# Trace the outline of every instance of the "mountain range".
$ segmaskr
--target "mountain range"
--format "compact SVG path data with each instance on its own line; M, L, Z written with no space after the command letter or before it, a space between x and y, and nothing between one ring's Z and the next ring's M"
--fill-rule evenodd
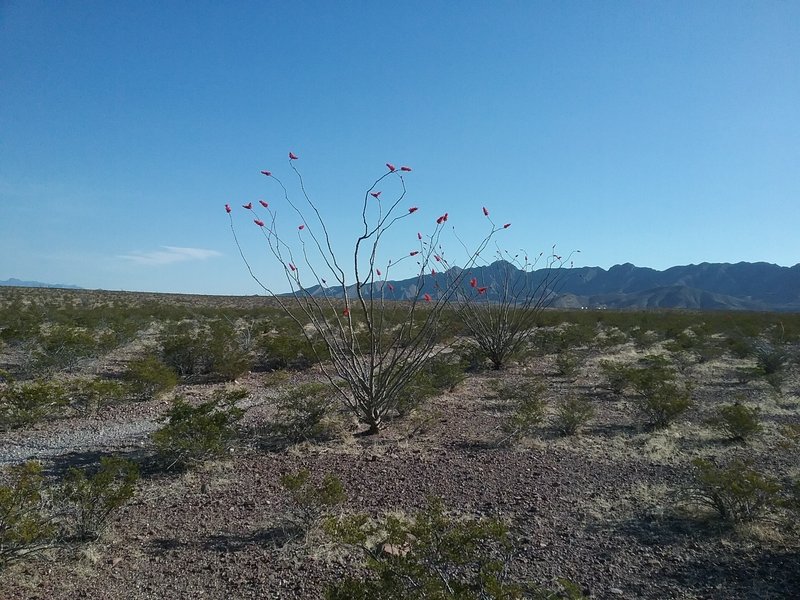
M597 267L581 267L560 270L556 283L547 288L554 298L550 306L564 308L651 309L742 310L800 312L800 263L790 268L762 262L753 263L741 262L736 264L722 263L703 263L696 265L677 266L661 271L628 263L613 266L607 270ZM497 301L507 272L514 278L523 277L527 285L536 286L548 275L546 270L535 270L525 274L503 260L489 265L471 268L464 280L465 291L469 291L468 279L475 277L481 287L486 286L486 299ZM426 292L435 293L436 278L426 274L419 289L417 278L386 282L384 296L391 300L409 300ZM77 286L8 279L0 282L0 286L82 289ZM308 290L315 295L326 293L341 296L341 290L316 286ZM452 276L461 272L457 269L437 276L438 278ZM347 293L352 297L356 292L351 285Z
M696 265L677 266L661 271L628 263L614 266L607 270L597 267L562 269L555 284L548 287L553 296L551 306L565 308L656 309L675 308L717 310L800 311L800 263L790 268L764 262L752 263L741 262L736 264L722 263L703 263ZM547 270L536 270L524 274L505 261L498 261L490 265L471 268L465 282L475 276L481 286L487 286L487 300L496 300L507 272L527 279L528 285L536 286L547 277ZM418 278L390 282L394 290L384 287L385 298L395 300L408 300L419 294L435 289L435 278L425 275L422 287L418 289ZM316 295L322 294L322 287L313 287L310 292ZM352 296L355 290L351 287L347 292Z

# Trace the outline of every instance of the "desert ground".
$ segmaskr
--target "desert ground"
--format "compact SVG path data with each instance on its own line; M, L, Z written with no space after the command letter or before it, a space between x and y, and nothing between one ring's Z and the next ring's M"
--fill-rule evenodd
M38 380L63 386L66 399L31 416L6 409L0 437L1 483L11 489L11 467L37 460L43 468L45 489L55 489L72 466L94 473L101 457L113 455L135 461L141 473L132 496L109 516L107 525L91 540L58 536L35 554L0 565L0 597L9 599L324 598L326 587L345 576L368 577L362 557L323 531L321 521L361 512L377 520L388 514L409 517L439 497L449 514L462 519L496 519L506 524L514 550L507 557L507 577L549 590L550 597L631 598L794 598L800 593L800 533L792 487L799 478L800 370L797 363L799 315L736 313L545 311L527 346L498 371L476 359L459 361L475 345L458 327L436 349L459 373L446 388L422 394L402 415L394 415L377 435L369 435L340 401L332 401L314 434L293 438L275 433L283 399L306 384L326 381L319 364L285 340L303 340L280 310L263 298L225 298L9 288L0 294L0 399L8 405L11 391ZM174 370L176 386L145 393L114 390L77 401L75 381L137 382L126 375L133 362L149 356L168 364L168 336L190 335L169 326L209 321L230 326L220 353L241 358L232 368ZM226 440L223 451L186 465L168 464L153 441L177 395L196 407L221 392L236 398L236 435ZM774 484L757 513L735 522L702 503L697 458L721 468L738 463ZM691 398L688 407L662 426L654 426L641 411L641 388L624 384L614 391L608 364L645 372L665 368L679 391ZM320 519L298 528L298 505L280 478L302 469L317 483L328 474L339 479L346 499L321 510ZM719 424L723 406L747 406L759 426L740 440ZM508 426L533 383L542 388L541 418L521 429ZM561 431L560 409L569 398L581 399L592 411L572 436ZM769 353L779 354L777 368L764 367ZM40 510L53 510L45 492ZM579 591L567 592L565 579Z

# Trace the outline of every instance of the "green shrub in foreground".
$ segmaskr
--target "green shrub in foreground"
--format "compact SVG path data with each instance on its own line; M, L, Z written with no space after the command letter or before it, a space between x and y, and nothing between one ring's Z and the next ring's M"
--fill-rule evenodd
M178 384L178 378L175 371L153 356L148 356L130 362L124 376L125 380L129 383L132 389L139 399L149 399L160 393L173 389Z
M67 403L67 392L64 387L59 384L39 380L37 381L10 384L0 389L0 429L10 429L33 425L35 423L60 411Z
M761 431L762 427L759 421L760 410L757 406L751 408L737 401L733 404L723 406L719 409L718 414L710 420L710 424L723 432L732 440L743 442Z
M575 435L591 420L594 415L594 409L590 401L585 398L574 396L568 396L557 405L554 425L557 431L565 436Z
M181 397L176 397L166 416L167 420L166 425L152 434L152 440L160 456L169 468L176 466L183 468L192 466L214 458L225 456L237 436L236 424L243 415L243 411L236 406L235 402L242 397L240 392L223 392L217 394L210 400L194 407Z
M738 459L731 461L726 467L719 467L707 460L698 458L693 461L695 469L695 482L689 493L689 499L692 503L710 508L716 512L720 518L734 524L758 520L764 517L768 509L776 505L781 487L776 480L753 469L750 463Z
M512 403L512 412L506 419L501 427L503 435L497 443L501 444L520 439L529 435L536 429L543 420L546 406L544 396L547 388L540 382L521 382L519 383L505 385L498 390L498 399Z
M347 497L341 480L332 474L326 474L319 483L314 483L310 471L306 469L301 469L297 472L283 475L280 479L281 486L287 491L294 503L291 517L300 531L307 536L325 515L329 514L331 510L345 502Z
M366 577L361 578L348 576L327 587L325 594L326 600L383 600L426 599L459 600L537 598L583 598L578 586L566 581L561 582L561 594L509 579L508 565L514 553L513 539L506 524L496 519L479 519L448 515L440 498L429 498L427 507L406 518L391 515L375 521L363 514L351 515L338 520L329 519L325 525L326 532L339 543L365 556Z
M334 395L338 393L331 385L319 383L309 383L295 387L278 399L275 423L270 428L273 433L291 443L313 440L323 440L329 438L332 434L331 429L326 421L330 414L332 406L335 400Z
M64 479L61 490L61 498L68 512L72 517L75 536L80 539L96 539L106 524L111 514L126 503L133 495L140 471L135 463L116 457L102 457L99 470L90 476L84 471L74 467L70 468Z
M45 509L46 497L41 464L32 461L10 468L11 481L8 485L0 486L0 569L11 563L41 551L53 544L56 538L57 530L51 517Z

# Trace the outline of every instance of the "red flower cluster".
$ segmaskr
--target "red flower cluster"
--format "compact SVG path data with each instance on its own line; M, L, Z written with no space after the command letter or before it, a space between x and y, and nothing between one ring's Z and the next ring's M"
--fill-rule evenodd
M371 192L370 195L377 199L378 199L382 192L380 191L376 192Z
M349 308L345 307L343 310L343 315L344 317L348 317L350 313Z
M229 204L225 204L225 208L226 212L230 214L232 209L231 208Z
M264 227L264 223L263 221L258 219L254 219L254 223L260 227Z
M297 270L295 265L291 264L293 263L288 263L288 265L291 271L293 271L293 272Z
M248 203L242 206L242 207L248 210L251 210L252 208L252 202L250 202Z
M409 214L410 213L413 213L417 211L418 209L418 207L412 207L408 209Z
M288 155L289 159L292 160L297 160L298 158L298 156L294 154L294 153L290 151Z
M447 221L449 213L445 213L445 214L437 218L437 224L441 224Z
M425 293L424 296L424 300L427 302L431 302L432 300L431 296L427 293Z
M302 224L298 226L298 230L302 231L305 227L305 226L306 225Z
M511 225L511 223L507 223L503 225L503 228L506 229L510 227Z
M271 176L271 172L266 170L262 170L261 173L268 177Z
M396 169L394 165L390 163L386 163L386 165L390 172L395 172L396 170Z
M485 293L488 289L488 287L481 287L477 289L478 293L481 294Z
M414 256L420 253L418 252L420 251L411 251L410 254L410 256Z
M477 280L474 276L470 281L470 286L474 288L478 287L477 286Z
M400 170L406 172L411 172L412 170L410 167L406 166L401 166Z
M259 200L259 202L264 208L268 208L268 203L263 200Z
M485 208L487 207L482 207L483 212L484 216L489 216L489 211Z

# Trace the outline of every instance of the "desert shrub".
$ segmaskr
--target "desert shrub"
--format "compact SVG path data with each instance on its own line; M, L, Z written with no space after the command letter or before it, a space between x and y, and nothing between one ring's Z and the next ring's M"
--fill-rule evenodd
M732 440L744 442L749 438L761 431L762 427L759 421L760 409L757 407L749 407L737 401L733 404L725 405L719 408L718 413L709 421L711 425L725 433Z
M733 335L726 337L725 343L728 350L735 358L742 359L750 357L754 351L753 339L739 335Z
M71 519L74 535L79 539L96 539L105 527L112 513L125 504L133 495L140 471L135 463L116 457L102 457L99 469L93 474L89 475L83 470L74 467L70 468L65 477L60 492L60 496Z
M621 395L625 390L629 382L629 378L628 373L629 369L626 365L602 359L599 363L599 368L604 380L605 387L617 395Z
M10 384L14 383L15 379L12 374L8 371L0 368L0 383Z
M445 355L426 360L424 367L413 376L408 384L398 393L396 411L401 416L406 415L421 404L427 399L441 394L446 391L453 391L457 385L466 378L465 369L467 365L461 361L454 361Z
M84 359L96 356L103 351L103 347L92 333L80 328L64 325L54 325L49 328L46 333L40 336L39 348L34 354L34 366L39 370L46 370L51 369L69 371L73 370Z
M781 487L776 480L753 469L750 463L739 459L734 460L724 467L719 467L707 460L698 458L692 461L695 469L694 484L690 489L688 496L692 503L709 508L715 511L721 519L735 524L758 520L764 517L767 510L776 504Z
M54 543L57 533L57 529L49 512L46 508L46 492L41 464L32 461L10 468L10 483L0 486L0 569L11 563L41 551Z
M786 348L780 345L774 345L767 342L763 342L755 346L755 357L757 366L763 374L767 376L783 372L788 364L790 356Z
M627 374L628 381L637 394L633 399L634 405L645 418L648 426L652 428L661 428L666 426L691 407L691 388L688 384L680 385L675 382L675 373L669 360L660 355L648 355L639 361L641 366L628 369Z
M501 426L502 436L497 443L505 443L523 438L531 434L540 424L544 417L546 404L544 398L546 387L540 382L522 382L518 383L505 385L498 390L498 399L512 404L512 411Z
M588 399L576 396L568 396L557 403L554 425L557 431L563 435L568 436L574 435L594 417L594 409L591 402Z
M123 378L128 382L134 394L140 399L149 399L160 393L171 390L177 385L178 381L175 371L163 363L154 356L148 356L130 362Z
M577 599L583 597L577 585L567 581L561 581L563 595L530 584L511 580L508 565L514 554L514 541L507 525L498 519L472 518L446 514L442 500L429 497L427 507L406 518L390 515L376 521L363 514L350 515L338 520L329 519L325 525L326 532L339 543L365 557L366 576L362 577L347 576L328 586L324 596L329 600L391 600L432 598L457 600L536 598L540 599L562 597Z
M301 469L294 473L284 474L280 479L281 486L287 491L293 502L293 507L290 517L294 524L303 534L308 535L321 521L324 516L329 515L334 508L344 503L347 498L342 481L333 474L326 474L318 484L313 479L310 471L306 469Z
M82 412L89 412L94 411L107 404L121 401L129 397L132 391L130 386L124 382L114 380L96 379L83 379L71 382L69 386L68 396L72 407Z
M337 392L330 384L314 383L308 383L296 387L280 397L277 403L277 413L275 422L270 428L273 433L290 443L295 443L310 440L320 440L329 438L331 434L331 427L326 421L330 414L334 401L334 396Z
M232 380L247 370L249 363L246 355L238 346L234 329L230 324L224 321L215 320L201 324L186 321L171 324L165 327L159 338L162 353L161 360L181 377L188 380Z
M482 371L487 367L488 356L485 351L479 345L465 344L455 349L460 357L461 363L465 372L474 373Z
M31 425L60 411L67 404L67 393L64 387L59 384L37 380L29 382L14 383L0 389L0 429L12 429Z
M260 369L267 370L294 369L300 370L307 369L317 361L313 345L302 335L290 335L278 334L276 335L269 335L261 338L256 345L256 350L259 357L257 363ZM318 352L323 351L319 347Z
M556 360L556 367L558 375L569 380L574 380L579 371L580 363L579 357L573 352L564 350L558 353Z
M161 458L169 469L175 466L181 468L190 467L211 459L224 456L237 436L236 424L243 415L243 411L236 406L235 402L242 397L240 391L216 393L212 399L194 407L181 397L176 397L166 416L167 421L164 426L152 434L152 440Z

